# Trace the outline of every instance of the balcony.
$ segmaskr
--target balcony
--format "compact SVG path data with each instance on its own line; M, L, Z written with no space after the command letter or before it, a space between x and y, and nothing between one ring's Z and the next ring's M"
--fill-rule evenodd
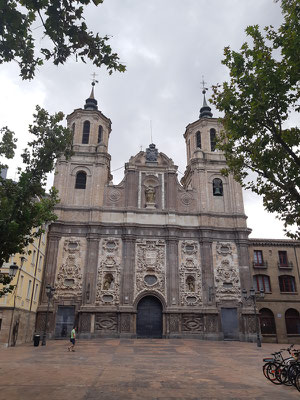
M290 270L293 268L293 263L290 261L288 261L284 263L279 261L278 263L278 267L279 269Z
M268 268L268 264L267 261L258 262L254 261L252 262L253 268L258 269L264 269Z

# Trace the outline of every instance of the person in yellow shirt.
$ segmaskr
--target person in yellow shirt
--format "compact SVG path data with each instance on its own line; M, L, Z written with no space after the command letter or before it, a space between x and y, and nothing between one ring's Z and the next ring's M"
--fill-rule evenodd
M71 350L74 352L75 351L74 346L75 348L75 335L76 337L75 330L75 326L74 326L71 332L70 340L71 344L68 348L68 351L72 351Z

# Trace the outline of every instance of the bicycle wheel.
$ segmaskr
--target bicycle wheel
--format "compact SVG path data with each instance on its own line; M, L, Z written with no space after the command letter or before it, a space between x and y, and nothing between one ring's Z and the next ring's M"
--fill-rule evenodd
M276 377L276 372L278 368L281 365L274 363L269 363L268 367L266 369L267 376L270 381L274 384L278 385L282 384L282 382L278 380L278 373Z
M263 368L263 373L266 378L269 379L267 374L267 370L269 366L269 363L267 363L263 365L262 370Z
M300 372L298 372L295 378L295 385L299 392L300 392Z
M288 379L289 380L291 384L295 385L295 381L296 377L300 371L300 366L297 362L293 363L289 366L287 371Z
M289 365L283 365L280 370L279 376L278 378L282 383L283 384L287 386L291 386L293 384L289 381L288 376L288 371Z
M288 376L288 370L289 366L293 363L295 363L295 361L293 357L289 357L285 359L281 365L282 366L280 374L280 378L279 378L283 384L287 386L291 386L292 384L289 379Z

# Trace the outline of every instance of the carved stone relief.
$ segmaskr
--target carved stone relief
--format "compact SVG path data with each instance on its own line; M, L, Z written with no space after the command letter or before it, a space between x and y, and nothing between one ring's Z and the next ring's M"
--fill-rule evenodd
M188 206L192 203L193 199L193 196L189 193L184 193L180 196L180 200L181 202L184 206Z
M245 316L246 324L246 332L251 333L256 333L256 321L255 316L250 315L246 317Z
M121 197L121 192L117 189L113 188L109 190L108 195L108 199L111 203L115 203L119 202L119 201Z
M131 319L131 315L129 314L121 314L121 332L129 333L131 330L131 325L130 323Z
M117 315L113 313L103 313L99 314L96 314L95 319L95 331L105 331L116 332L118 324L117 323Z
M202 304L202 282L200 262L199 247L199 243L195 241L179 241L179 265L180 287L180 297L181 305L186 306L198 306Z
M235 243L231 242L218 242L213 244L214 270L216 302L225 301L241 301L241 293L239 272L238 265L238 260L237 249Z
M98 264L98 274L96 298L96 305L119 305L120 287L120 280L121 250L121 240L118 238L105 238L100 241Z
M73 237L63 240L63 247L60 255L58 259L58 266L61 261L61 264L58 269L56 278L55 287L56 290L54 296L56 298L62 296L66 297L71 296L81 296L82 290L82 267L84 262L85 256L85 245L86 247L85 239Z
M179 319L181 317L177 314L170 314L169 317L169 329L170 333L178 333L179 331Z
M204 322L203 315L199 314L186 314L182 316L182 330L183 332L187 332L194 333L203 332L204 328Z
M205 329L206 327L206 332L209 332L214 333L218 332L217 321L217 316L213 315L207 315L206 318L206 324Z
M90 314L82 314L80 319L81 331L82 332L90 332L91 322L91 318Z
M156 240L138 239L136 243L136 266L135 273L136 271L135 288L135 297L140 293L146 291L152 291L157 292L164 296L166 295L165 271L166 257L165 240Z

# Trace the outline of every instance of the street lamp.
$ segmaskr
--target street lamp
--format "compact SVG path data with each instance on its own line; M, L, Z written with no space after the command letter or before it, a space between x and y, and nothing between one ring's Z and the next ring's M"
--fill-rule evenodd
M44 329L42 341L41 345L43 346L46 345L46 334L48 321L48 317L49 311L50 301L54 294L55 290L55 288L50 286L49 284L47 285L46 286L46 294L48 298L48 302L46 316Z
M245 289L242 290L242 294L245 301L251 300L253 302L254 310L256 325L257 345L257 347L261 347L261 343L259 327L259 323L256 305L256 292L254 288L252 288L251 287L249 297L247 294L247 290ZM264 298L264 290L262 289L260 289L260 294L259 292L260 298Z
M13 263L9 268L9 274L10 278L14 278L15 277L18 270L19 269L16 263L17 262L13 262Z
M15 276L16 276L17 272L18 271L19 271L16 284L14 285L13 300L13 310L11 318L10 328L9 332L8 345L11 344L11 346L15 346L17 340L18 328L18 324L19 318L13 328L14 321L14 317L16 306L16 292L18 288L18 286L20 275L24 262L27 259L23 256L21 257L20 258L21 264L20 269L18 266L15 261L9 268L9 276L12 281Z

